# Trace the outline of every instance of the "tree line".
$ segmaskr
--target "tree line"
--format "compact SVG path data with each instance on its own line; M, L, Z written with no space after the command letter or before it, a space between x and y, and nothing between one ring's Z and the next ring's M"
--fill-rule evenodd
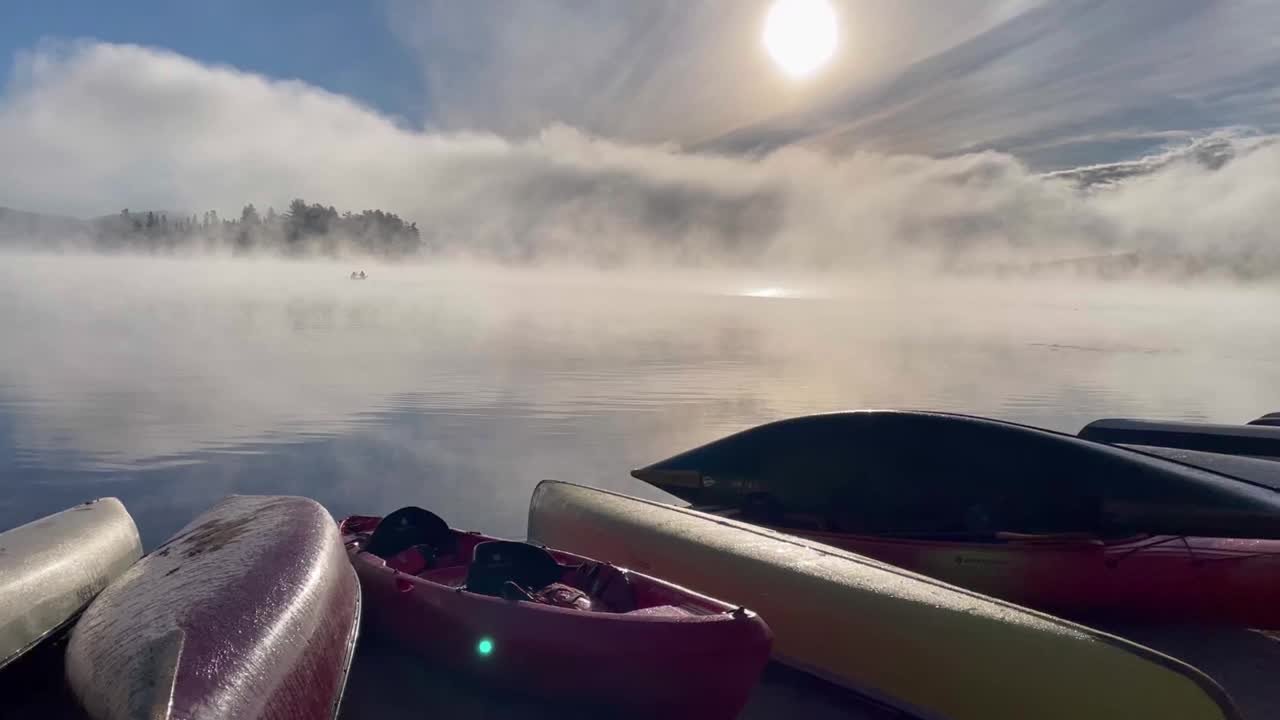
M339 213L332 205L309 204L302 199L294 199L284 213L277 213L273 207L261 214L253 204L245 205L238 218L222 218L213 210L187 216L170 217L168 213L151 211L136 212L125 209L117 216L102 218L97 223L96 241L100 248L153 251L231 251L237 253L261 252L288 255L339 255L356 253L392 257L401 257L419 252L422 244L420 231L414 222L406 222L396 214L378 210Z

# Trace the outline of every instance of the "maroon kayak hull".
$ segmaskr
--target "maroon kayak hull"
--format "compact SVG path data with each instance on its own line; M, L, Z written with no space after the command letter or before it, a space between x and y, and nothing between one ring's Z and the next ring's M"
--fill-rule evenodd
M345 540L363 589L368 627L442 666L480 677L505 690L609 707L609 716L732 718L740 712L768 660L773 636L765 623L755 614L645 575L627 572L629 583L651 597L665 598L666 608L690 608L689 613L642 609L631 612L594 612L481 595L464 589L465 574L459 569L451 580L449 570L411 574L394 569L387 561L362 549L367 536L351 531L352 524L378 520L358 517L343 522ZM556 561L567 567L592 560L552 550ZM467 547L492 538L472 533L457 533Z
M332 718L337 713L355 645L361 603L358 583L348 564L334 522L322 506L306 498L234 496L222 501L142 560L97 597L72 631L66 654L68 682L84 709L96 720L229 718L270 720Z
M1078 620L1222 625L1266 629L1280 629L1280 541L1161 536L1135 538L1119 541L1028 539L1003 542L951 542L877 537L771 527L775 530L820 542L1020 605Z

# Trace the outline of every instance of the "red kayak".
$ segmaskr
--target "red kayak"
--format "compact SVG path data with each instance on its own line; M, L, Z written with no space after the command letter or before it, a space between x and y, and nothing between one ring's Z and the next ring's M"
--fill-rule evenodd
M353 515L340 526L350 559L360 577L370 626L442 665L479 675L494 684L516 691L583 702L607 704L652 717L732 718L741 710L768 660L773 635L759 615L658 579L573 554L451 529L443 520L423 509L408 507L382 518Z
M1147 536L1111 541L1085 537L1001 534L992 542L885 538L791 528L776 528L986 594L1055 614L1081 618L1221 624L1268 629L1280 628L1280 541L1170 536Z

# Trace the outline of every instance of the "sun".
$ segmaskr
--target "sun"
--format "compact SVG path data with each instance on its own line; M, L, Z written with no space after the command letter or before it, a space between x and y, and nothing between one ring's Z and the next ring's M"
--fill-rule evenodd
M811 74L828 62L833 55L837 44L837 16L829 0L776 0L769 9L764 23L763 42L771 57L784 72L796 78Z

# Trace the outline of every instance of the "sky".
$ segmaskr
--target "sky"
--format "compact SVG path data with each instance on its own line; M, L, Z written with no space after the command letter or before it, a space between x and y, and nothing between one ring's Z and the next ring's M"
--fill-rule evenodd
M1139 246L1260 247L1277 221L1280 187L1264 182L1280 163L1271 135L1280 127L1280 4L1259 0L832 0L840 24L836 56L810 78L791 79L770 61L759 40L768 0L430 0L100 3L48 0L9 14L0 28L0 154L9 165L0 177L0 206L89 217L129 207L236 214L245 203L282 207L295 196L353 209L382 207L414 219L444 240L516 255L529 244L570 256L587 242L645 255L658 245L718 252L744 244L819 264L924 246L1049 248L1049 255ZM1168 198L1195 199L1181 217L1153 211Z
M342 0L225 0L217 2L146 0L122 0L108 4L89 0L46 0L26 4L18 13L6 12L5 22L0 24L0 66L11 76L18 53L34 51L49 41L87 40L167 49L208 65L226 65L280 79L298 79L318 88L355 97L383 112L421 121L425 110L424 93L411 49L398 41L382 0L349 3Z
M317 88L344 95L415 126L525 133L557 121L609 136L656 141L697 139L699 132L710 135L810 99L814 88L790 89L762 54L758 39L766 1L652 0L640 4L626 0L484 0L462 3L445 0L374 0L362 4L337 0L203 3L128 0L108 6L88 0L52 0L30 6L0 28L0 53L11 75L19 56L55 41L82 40L166 49L206 65L224 65L278 79L296 79ZM848 2L868 24L864 28L846 13L844 33L863 50L828 73L827 86L859 83L985 27L1024 4L1016 1L960 0L940 8L924 0Z

